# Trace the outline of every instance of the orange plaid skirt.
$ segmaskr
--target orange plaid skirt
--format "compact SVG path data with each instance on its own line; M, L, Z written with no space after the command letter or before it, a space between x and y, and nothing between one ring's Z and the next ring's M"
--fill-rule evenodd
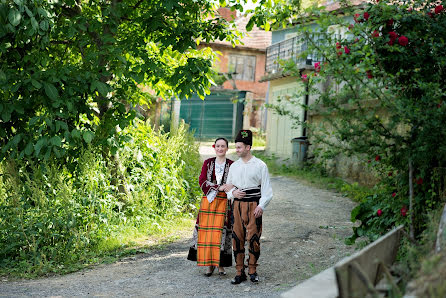
M198 240L197 245L197 266L219 266L220 261L221 241L223 228L225 221L225 217L228 206L226 192L219 192L211 204L209 203L206 197L203 197L200 208L199 213Z

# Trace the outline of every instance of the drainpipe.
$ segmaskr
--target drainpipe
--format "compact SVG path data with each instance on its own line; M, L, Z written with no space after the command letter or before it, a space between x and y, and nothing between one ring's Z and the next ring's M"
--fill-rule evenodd
M264 116L262 120L262 125L261 123L262 129L265 133L266 132L267 126L267 122L268 110L269 109L265 108ZM265 104L268 104L269 102L270 85L270 81L268 81L267 91L265 97Z
M308 106L309 102L309 86L308 82L306 82L305 87L305 94L304 105L307 106ZM307 119L307 109L305 108L304 110L303 123L306 123ZM305 137L307 136L306 126L305 128L304 126L302 135Z

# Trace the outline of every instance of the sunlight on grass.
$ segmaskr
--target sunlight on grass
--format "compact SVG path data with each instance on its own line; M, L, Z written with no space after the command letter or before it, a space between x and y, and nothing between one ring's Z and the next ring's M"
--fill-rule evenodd
M169 220L162 220L160 224L148 222L136 228L131 226L125 226L118 228L116 232L109 237L103 240L98 246L97 250L103 253L103 255L108 255L112 254L118 257L140 252L146 252L147 250L159 248L163 245L167 244L179 239L191 237L195 223L195 219L182 217Z

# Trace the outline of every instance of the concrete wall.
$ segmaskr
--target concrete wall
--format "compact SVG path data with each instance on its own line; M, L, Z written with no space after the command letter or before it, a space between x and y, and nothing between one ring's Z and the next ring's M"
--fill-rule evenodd
M374 186L378 181L375 174L371 168L367 166L367 161L374 158L365 156L361 158L353 156L347 156L344 154L338 154L329 158L320 156L321 152L326 152L331 149L327 144L317 141L318 137L323 136L324 140L339 144L339 141L332 136L331 137L324 133L321 132L325 130L329 132L334 130L330 122L337 116L333 114L329 119L324 115L310 111L308 118L311 127L308 131L309 140L311 144L309 147L309 155L312 159L313 162L325 164L325 168L329 174L340 177L349 181L354 181L363 185ZM380 111L380 117L385 117L385 113Z

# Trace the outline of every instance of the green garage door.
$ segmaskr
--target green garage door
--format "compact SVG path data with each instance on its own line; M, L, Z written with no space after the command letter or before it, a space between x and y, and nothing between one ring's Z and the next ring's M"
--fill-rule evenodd
M213 139L217 137L225 137L229 139L233 139L235 134L242 128L243 123L243 110L244 106L242 102L233 103L234 99L238 97L239 101L244 99L246 92L242 91L236 91L227 90L223 91L213 92L203 100L196 96L189 99L184 99L181 101L180 118L190 125L191 130L194 130L195 137L201 139Z

